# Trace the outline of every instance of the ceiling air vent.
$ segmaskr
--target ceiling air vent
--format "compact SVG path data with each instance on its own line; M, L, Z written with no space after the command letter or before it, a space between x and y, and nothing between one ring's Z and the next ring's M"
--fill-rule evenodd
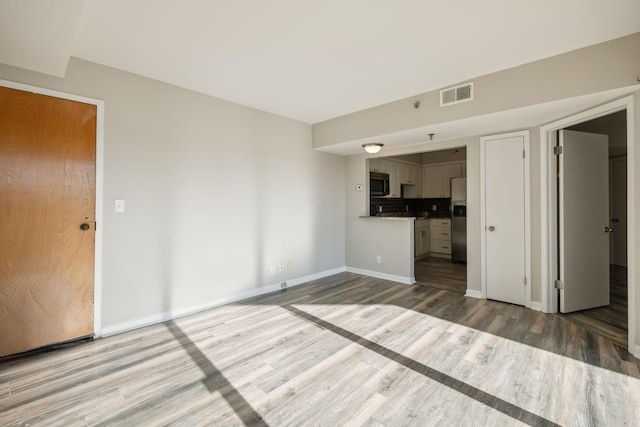
M440 95L440 106L452 105L473 100L473 82L441 90Z

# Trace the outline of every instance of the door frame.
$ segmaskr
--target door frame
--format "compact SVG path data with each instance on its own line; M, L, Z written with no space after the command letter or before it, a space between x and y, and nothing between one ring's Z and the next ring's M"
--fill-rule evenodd
M526 289L525 290L525 307L531 308L531 289L532 285L531 274L531 257L532 253L531 240L531 211L530 164L531 160L530 149L530 132L527 130L487 136L480 137L480 180L481 232L481 298L487 299L487 282L486 278L487 272L486 263L487 259L486 248L486 215L485 211L486 181L486 145L487 141L517 137L521 136L524 140L524 188L524 212L525 218L524 229L525 233L524 240Z
M1 79L0 80L0 86L9 88L84 103L96 106L97 111L96 124L96 171L95 194L95 213L97 226L95 232L94 267L94 295L93 314L94 322L93 331L96 338L101 337L102 299L102 266L104 215L103 217L104 172L104 101L77 95Z
M557 202L556 173L555 167L556 161L552 148L557 144L557 131L564 128L610 114L622 110L626 110L627 132L627 161L633 164L635 157L634 123L635 119L634 104L636 95L630 95L625 97L545 125L540 127L540 158L541 224L540 228L541 236L541 293L542 311L550 313L558 313L558 307L554 283L558 273L557 225L556 221L558 209ZM630 167L627 163L627 211L628 225L627 230L628 286L627 296L628 302L628 351L636 356L640 356L640 348L636 348L635 338L636 328L636 298L638 284L636 278L636 267L635 263L636 255L635 231L637 226L635 218L635 207L640 198L635 195L635 176L634 167Z

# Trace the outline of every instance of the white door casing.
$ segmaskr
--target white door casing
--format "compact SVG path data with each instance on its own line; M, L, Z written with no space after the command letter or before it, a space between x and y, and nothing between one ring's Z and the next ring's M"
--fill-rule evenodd
M481 262L482 276L481 281L482 297L523 305L527 307L531 307L530 280L530 219L529 208L530 204L529 171L529 133L526 131L481 138L481 222L483 230L481 234L482 256Z
M559 263L560 279L564 285L560 292L560 311L564 313L609 305L609 206L608 183L609 179L608 164L608 137L604 135L566 130L560 130L559 135L559 144L562 148L562 152L559 156Z
M552 153L557 141L557 131L581 123L626 109L627 137L627 158L632 165L637 163L635 144L635 94L624 97L542 126L540 132L540 246L541 306L542 311L550 313L558 312L558 308L554 279L558 277L557 227L557 223L556 156ZM636 259L636 241L635 236L637 224L635 213L640 195L636 195L635 186L635 167L629 167L627 171L627 210L628 290L627 296L628 306L628 349L635 357L640 357L640 345L636 344L637 315L636 310L636 297L638 290Z

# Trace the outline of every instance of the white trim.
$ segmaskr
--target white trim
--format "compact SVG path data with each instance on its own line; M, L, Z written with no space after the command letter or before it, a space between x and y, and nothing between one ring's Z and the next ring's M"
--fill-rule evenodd
M542 311L542 304L541 302L533 301L532 300L530 309L537 311Z
M524 250L525 277L527 278L527 284L525 294L525 307L530 308L532 304L531 300L532 276L531 270L532 254L531 231L531 215L530 211L531 201L530 168L531 157L530 152L530 134L528 130L520 131L482 137L480 139L480 178L481 232L481 297L487 299L486 266L486 210L485 201L486 179L485 160L486 162L486 143L491 140L512 138L515 137L522 137L525 154L523 163L524 169Z
M556 313L558 309L553 284L557 272L556 225L555 219L557 210L555 180L555 168L550 167L555 164L552 147L556 142L556 131L577 124L626 109L627 131L627 190L628 228L627 232L628 262L628 347L636 357L640 356L640 350L635 343L637 315L636 310L636 297L638 290L636 258L636 241L635 236L637 225L635 210L638 200L635 189L635 115L634 108L635 94L625 97L557 121L545 125L540 128L540 146L541 150L540 163L541 215L541 275L542 307L545 312Z
M469 297L481 299L485 299L487 298L482 296L482 292L477 290L467 289L465 295L467 297Z
M409 277L393 275L370 270L363 269L351 267L346 267L346 271L349 272L377 278L396 282L411 285L416 283L415 277Z
M104 337L121 333L156 324L224 305L239 302L247 299L281 290L280 282L273 284L246 291L202 304L178 309L165 311L157 314L140 318L110 326L107 326L102 329L102 336ZM335 269L325 271L293 279L287 281L288 288L322 278L345 272L345 267L340 267Z
M77 95L0 79L0 86L78 102L95 105L97 110L96 125L96 151L95 214L97 229L95 233L94 266L94 333L95 337L101 337L102 303L102 284L103 234L104 224L103 217L104 181L104 114L105 108L104 101Z

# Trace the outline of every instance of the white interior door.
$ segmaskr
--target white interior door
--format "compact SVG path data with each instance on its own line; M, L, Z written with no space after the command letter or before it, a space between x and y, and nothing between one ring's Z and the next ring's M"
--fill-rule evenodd
M627 157L621 157L610 160L610 186L609 184L611 204L610 209L611 226L615 232L610 234L611 243L610 260L611 264L627 267Z
M520 134L516 136L486 140L484 148L485 158L484 170L485 176L484 200L485 268L487 298L526 306L525 203L525 197L524 136Z
M608 137L604 135L565 130L561 130L558 138L563 151L559 158L559 259L560 279L565 286L560 292L560 311L564 313L602 306L609 304L609 217L609 206Z

